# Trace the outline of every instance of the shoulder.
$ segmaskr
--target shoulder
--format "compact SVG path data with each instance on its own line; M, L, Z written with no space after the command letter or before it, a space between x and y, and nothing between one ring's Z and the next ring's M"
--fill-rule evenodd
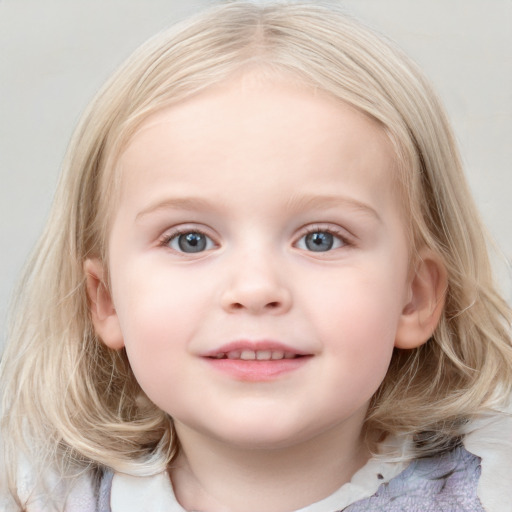
M345 512L398 511L417 511L428 512L432 511L469 512L510 512L512 499L512 400L506 405L480 415L467 423L463 433L463 446L429 457L413 460L405 470L379 487L376 493L349 506Z
M477 494L477 490L480 473L480 458L470 453L464 447L460 446L452 450L431 457L416 459L400 474L381 486L373 496L357 502L346 508L346 512L396 511L449 512L485 512Z
M47 467L43 475L38 474L33 465L23 459L18 462L16 476L15 491L17 499L12 494L4 477L0 475L0 511L5 512L66 512L109 512L111 473L99 473L86 469L74 470L68 475L62 476L55 470Z
M486 511L499 512L507 512L511 511L512 495L512 399L500 410L483 414L474 420L468 423L464 440L464 445L467 450L481 459L481 475L478 487L478 495Z

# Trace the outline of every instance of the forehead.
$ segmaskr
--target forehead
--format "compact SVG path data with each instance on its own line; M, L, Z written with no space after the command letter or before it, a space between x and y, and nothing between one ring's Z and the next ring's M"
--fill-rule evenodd
M329 195L348 192L357 200L363 202L369 199L377 205L389 194L394 194L394 152L385 132L379 123L351 106L321 91L281 80L262 80L260 76L244 75L203 92L153 114L144 121L127 145L119 160L121 202L128 197L140 210L166 196L189 195L243 202L286 197L291 202L296 195Z
M336 138L340 152L351 153L365 147L364 154L369 155L376 151L385 151L390 159L394 158L392 148L380 123L347 104L323 91L281 80L264 80L252 73L210 88L201 93L155 113L145 120L129 141L120 157L121 168L126 169L127 162L134 163L149 156L148 148L156 149L160 142L173 148L176 156L183 156L193 161L208 160L213 156L223 156L227 158L248 149L261 150L267 144L270 128L274 144L266 149L265 156L276 156L285 151L302 148L305 141L311 141L299 154L305 154L307 149L331 144Z

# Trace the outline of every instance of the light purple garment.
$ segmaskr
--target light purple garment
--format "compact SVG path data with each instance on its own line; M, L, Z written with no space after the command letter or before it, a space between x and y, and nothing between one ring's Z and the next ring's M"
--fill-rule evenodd
M447 452L442 453L432 457L415 460L401 473L386 484L381 485L378 490L372 497L361 500L345 508L343 512L485 512L477 494L477 487L481 471L479 458L467 451L461 446Z

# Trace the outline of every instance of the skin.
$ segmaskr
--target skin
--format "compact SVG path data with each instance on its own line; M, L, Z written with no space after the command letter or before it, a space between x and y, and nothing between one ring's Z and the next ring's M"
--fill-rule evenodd
M122 183L117 211L113 219L109 242L110 291L101 285L106 265L94 259L85 262L93 322L102 340L113 349L125 347L137 380L152 401L173 417L182 450L170 473L178 500L187 510L279 512L296 509L326 497L346 481L369 458L361 433L370 399L386 375L394 346L410 349L425 342L435 328L442 306L443 270L434 256L424 250L422 262L411 267L404 220L393 185L394 153L380 125L341 101L280 81L263 81L246 74L149 117L132 139L119 161ZM297 368L272 376L241 377L226 372L208 357L229 343L241 341L249 346L266 339L281 343L306 356ZM206 249L192 254L179 249L186 233L204 233ZM305 236L309 233L332 234L333 247L329 250L313 251Z

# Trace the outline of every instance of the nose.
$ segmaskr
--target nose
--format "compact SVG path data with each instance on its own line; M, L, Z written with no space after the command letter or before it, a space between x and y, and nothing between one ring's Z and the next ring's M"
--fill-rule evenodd
M257 263L253 259L241 258L242 261L234 262L229 273L228 284L222 294L221 305L224 310L229 313L237 313L246 312L254 315L267 314L272 314L276 315L286 313L292 307L292 294L285 282L285 277L268 258L266 260L260 259Z

